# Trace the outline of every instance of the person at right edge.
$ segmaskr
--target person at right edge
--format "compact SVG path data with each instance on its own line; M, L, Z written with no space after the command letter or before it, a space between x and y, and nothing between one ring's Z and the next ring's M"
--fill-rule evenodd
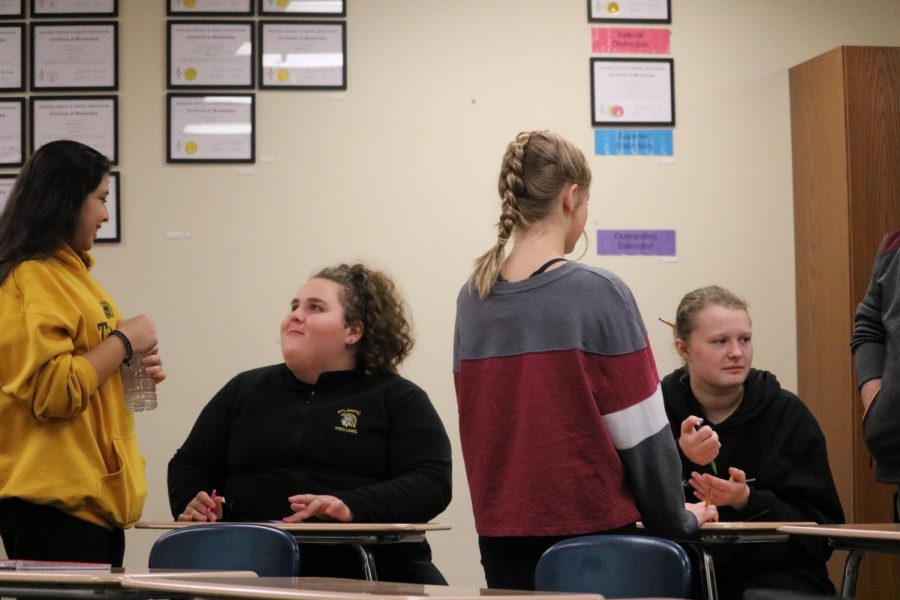
M706 520L716 520L716 509L701 502L686 505L681 485L679 458L664 411L657 370L636 301L624 281L607 270L564 260L583 233L587 217L591 174L582 151L562 137L549 131L522 132L506 147L499 178L501 209L496 242L480 259L458 296L454 352L454 369L462 446L485 577L490 588L533 589L535 565L543 552L559 540L579 535L634 532L639 518L651 534L676 537L691 535ZM515 244L507 257L504 248L511 237Z
M857 379L864 408L863 429L864 439L876 463L876 482L896 485L900 484L900 228L887 234L883 240L877 255L867 293L857 309L851 343ZM900 523L900 493L894 493L894 521Z

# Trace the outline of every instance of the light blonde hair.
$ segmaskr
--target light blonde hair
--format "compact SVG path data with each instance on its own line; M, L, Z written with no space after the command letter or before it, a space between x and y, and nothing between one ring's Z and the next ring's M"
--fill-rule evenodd
M696 289L686 294L679 303L676 315L674 331L675 338L687 342L690 336L696 327L696 315L704 308L711 305L720 306L731 309L743 310L747 313L748 306L746 302L727 289L716 285Z
M586 199L591 180L591 174L584 155L576 146L558 134L547 131L520 132L508 145L502 160L498 189L501 200L501 214L497 225L498 233L495 245L475 261L475 266L469 281L481 298L487 297L499 277L505 254L505 247L516 226L525 228L545 218L553 207L553 202L566 184L573 183L580 187L581 201Z

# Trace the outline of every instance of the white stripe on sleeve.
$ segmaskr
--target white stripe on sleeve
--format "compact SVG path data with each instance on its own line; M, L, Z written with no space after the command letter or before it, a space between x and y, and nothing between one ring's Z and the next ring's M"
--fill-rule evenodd
M624 450L634 447L644 440L656 434L664 427L670 427L665 413L661 389L659 383L653 394L640 402L625 409L608 414L603 417L615 447L619 450Z

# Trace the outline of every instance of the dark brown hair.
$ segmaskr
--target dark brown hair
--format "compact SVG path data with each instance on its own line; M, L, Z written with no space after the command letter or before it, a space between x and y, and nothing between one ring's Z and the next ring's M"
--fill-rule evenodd
M347 325L363 324L363 332L357 358L366 374L381 372L396 372L398 366L410 352L414 344L410 325L405 313L405 305L397 292L394 282L383 272L372 270L361 264L341 265L322 269L314 277L334 281L342 286L341 301L344 312L344 320Z
M60 140L47 143L38 149L27 161L20 172L10 193L0 218L0 284L23 261L48 257L73 239L78 227L82 207L89 194L99 186L104 176L110 172L110 164L107 158L89 146L71 140Z

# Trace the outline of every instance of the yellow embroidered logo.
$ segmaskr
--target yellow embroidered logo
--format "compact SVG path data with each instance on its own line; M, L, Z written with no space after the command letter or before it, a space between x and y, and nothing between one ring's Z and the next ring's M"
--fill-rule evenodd
M339 419L339 425L335 426L335 430L341 432L354 434L358 433L357 428L358 420L361 415L361 411L354 409L341 409L337 411Z

